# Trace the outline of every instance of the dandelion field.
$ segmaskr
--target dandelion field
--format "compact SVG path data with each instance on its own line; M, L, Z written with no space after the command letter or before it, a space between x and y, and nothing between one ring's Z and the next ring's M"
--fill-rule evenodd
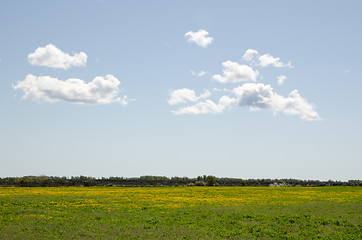
M362 187L316 187L312 188L228 187L84 187L36 188L2 187L0 191L0 239L362 239Z

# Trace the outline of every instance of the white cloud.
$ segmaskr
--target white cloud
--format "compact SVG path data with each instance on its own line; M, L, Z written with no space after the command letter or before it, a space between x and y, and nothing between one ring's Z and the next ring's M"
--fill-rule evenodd
M249 49L247 50L246 50L242 58L244 61L248 61L249 62L253 61L255 55L258 55L258 51L253 49Z
M198 114L206 114L210 113L214 114L218 114L223 112L223 106L216 104L211 100L204 100L206 101L197 103L194 105L186 107L180 108L177 110L172 110L172 113L176 115L191 114L197 115Z
M236 98L229 98L231 97L224 95L226 96L222 96L219 100L219 104L225 107L231 107L237 104L238 103L238 99Z
M212 37L207 37L208 34L210 34L206 31L201 29L197 32L193 32L191 31L187 32L184 36L186 37L188 42L194 42L199 46L205 48L210 44L212 43L213 39Z
M223 89L217 88L216 88L211 89L215 92L231 92L230 89L224 88Z
M277 84L280 85L282 85L287 78L286 76L282 75L278 76L277 75L277 80L278 80Z
M266 66L273 65L275 67L279 68L284 67L293 68L293 65L292 67L291 62L289 62L286 64L285 64L281 62L279 57L276 58L272 56L269 54L265 54L259 57L259 65L263 67L268 67Z
M207 74L207 72L201 71L198 73L192 70L190 71L193 76L199 76L199 77L203 76Z
M174 90L170 92L170 98L167 102L171 105L181 104L179 103L195 102L201 99L204 99L210 97L211 93L207 90L206 90L199 96L196 95L195 91L190 89L185 88L181 88L183 89Z
M104 77L100 76L96 77L90 82L87 83L82 80L73 78L65 81L59 80L57 78L53 78L49 76L40 76L38 77L30 74L26 76L25 80L18 82L13 88L16 90L21 90L24 92L23 99L28 99L39 102L53 102L62 101L83 104L105 104L118 102L123 105L127 105L129 101L128 102L127 96L119 97L120 90L119 88L120 82L117 78L110 74L109 74Z
M291 92L288 97L284 97L275 93L270 85L265 85L261 83L247 83L243 85L235 88L234 87L233 91L238 97L238 106L249 106L251 110L256 109L264 109L272 111L274 113L281 112L288 115L298 115L301 119L309 121L321 120L318 114L315 110L314 107L303 98L300 95L297 90Z
M258 75L258 70L254 71L250 66L245 65L241 65L236 62L227 61L223 63L222 62L223 68L223 76L219 75L213 75L212 78L221 83L235 83L240 82L253 81L255 82Z
M191 114L197 115L200 114L210 114L208 113L215 114L219 114L223 113L226 108L233 106L231 105L236 104L237 100L236 98L231 98L227 96L223 96L219 99L219 103L217 104L210 100L209 99L201 102L199 102L194 105L177 109L178 110L173 110L172 113L176 115Z
M85 66L87 61L87 56L84 52L76 53L72 56L67 53L63 52L54 45L53 44L49 44L44 47L40 47L36 49L34 53L30 53L28 56L29 63L32 65L43 66L54 68L67 69L73 66Z
M196 102L192 105L180 108L171 111L174 115L192 114L196 115L201 114L222 114L225 110L234 108L238 106L243 107L249 107L250 111L261 110L269 110L275 114L279 112L289 115L298 115L302 120L312 121L321 120L313 105L311 104L301 96L297 90L292 91L287 97L284 97L275 93L270 85L265 85L261 83L247 83L235 88L231 91L227 89L214 89L214 91L223 91L235 95L232 97L225 95L220 97L217 104L212 99L201 100L201 99L210 97L210 92L205 89L205 93L198 97L192 89L181 89L171 92L171 97L169 101L169 105L174 105L179 103Z
M284 67L293 68L293 67L291 64L291 62L286 63L286 64L281 62L280 59L281 58L276 58L272 56L269 54L265 54L260 56L257 50L251 49L247 49L249 50L246 50L242 58L244 61L251 62L251 65L258 65L262 67L266 67L270 65L271 65L278 68ZM259 57L257 59L259 62L258 63L253 60L257 57Z
M258 51L253 49L247 49L241 59L248 62L249 66L230 61L222 62L223 67L222 74L213 75L212 78L220 83L230 83L249 82L233 89L221 88L214 87L212 90L214 95L224 95L219 98L218 102L213 99L209 91L205 89L205 93L197 96L194 90L184 88L170 92L170 98L168 102L171 106L180 103L189 103L188 106L178 108L171 111L174 115L193 114L221 114L226 110L238 107L248 107L250 111L263 110L269 110L275 115L278 113L289 115L299 116L302 120L311 121L323 120L316 111L315 106L302 97L297 90L291 92L285 97L274 92L272 86L254 82L263 78L259 76L259 72L251 67L262 67L273 66L278 68L285 67L293 68L290 62L286 63L281 62L279 58L274 57L269 54L259 55ZM288 78L284 75L279 75L277 84L282 85ZM204 72L202 70L199 74L193 71L190 72L195 76L200 75Z

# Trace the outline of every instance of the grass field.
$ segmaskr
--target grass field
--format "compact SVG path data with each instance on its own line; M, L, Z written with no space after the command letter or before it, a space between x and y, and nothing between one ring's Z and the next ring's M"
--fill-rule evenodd
M0 188L0 239L362 239L362 187L271 188L265 187L155 187L145 188L94 187L32 188L5 188Z

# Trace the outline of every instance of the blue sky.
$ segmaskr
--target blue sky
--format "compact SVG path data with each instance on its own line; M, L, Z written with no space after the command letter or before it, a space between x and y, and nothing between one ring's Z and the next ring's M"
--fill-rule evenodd
M195 177L204 174L222 177L258 178L287 178L333 180L361 179L362 159L362 94L362 46L361 15L362 5L361 1L220 1L105 1L2 1L0 9L0 110L0 177L44 174L61 176L84 175L97 177L154 175Z

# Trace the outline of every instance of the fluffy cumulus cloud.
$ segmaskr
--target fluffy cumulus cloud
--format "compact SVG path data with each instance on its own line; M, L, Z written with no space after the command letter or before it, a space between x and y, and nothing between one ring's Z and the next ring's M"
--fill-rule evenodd
M207 91L198 97L192 89L181 89L173 91L170 94L169 104L173 105L192 102L192 104L188 106L179 108L171 111L173 114L178 115L190 114L194 115L203 114L220 114L229 109L237 107L249 107L250 111L261 110L268 110L276 114L280 112L289 115L295 115L306 121L311 121L322 120L313 105L301 96L297 90L292 91L287 97L282 96L274 92L272 86L259 83L246 83L231 90L223 91L234 95L233 96L225 95L220 97L218 101L216 102L208 98L212 95Z
M292 67L291 62L286 63L286 64L281 62L279 57L274 57L269 54L264 54L259 57L259 65L262 67L266 67L270 65L271 65L278 68L284 67L293 68L293 65Z
M221 83L231 83L244 82L251 81L255 82L257 78L258 74L258 71L254 71L252 67L246 65L242 65L236 62L228 61L222 63L223 67L223 75L213 75L212 78L217 81Z
M273 92L273 88L269 85L265 85L261 83L247 83L243 85L233 89L233 93L238 97L238 106L248 106L252 110L264 109L272 111L274 113L281 112L288 115L298 115L301 119L309 121L313 121L321 119L316 111L315 111L314 107L303 98L302 98L297 90L291 92L288 97L284 97Z
M53 102L62 101L83 104L98 104L119 103L126 106L128 103L127 96L120 97L120 81L114 76L109 74L104 77L100 76L96 77L90 82L85 82L82 80L73 78L64 81L48 76L35 76L31 74L26 76L25 80L19 82L13 86L14 89L24 91L23 99L28 99L39 102Z
M212 43L213 39L212 37L208 37L208 34L210 34L206 31L201 29L197 32L194 32L190 31L185 34L185 38L186 37L188 42L193 42L197 44L199 46L205 48L210 44Z
M65 53L52 44L49 44L44 47L40 47L36 49L34 53L30 53L28 56L29 63L32 65L43 66L54 68L67 69L73 66L85 66L87 61L87 56L85 52L76 53L72 56L67 53Z
M249 49L247 50L246 50L242 58L244 61L248 61L249 62L253 61L255 56L258 55L258 51L253 49Z
M278 85L282 85L287 78L286 76L282 75L278 76L277 77L277 83Z
M200 96L197 96L194 90L189 89L185 88L181 88L183 89L179 89L171 91L170 92L170 97L168 101L169 104L172 105L181 104L179 103L195 102L201 99L209 98L208 97L212 94L207 90L205 90L204 93L200 94Z
M259 55L259 52L256 50L252 49L247 49L242 57L243 60L251 63L251 65L265 67L269 66L273 66L279 68L283 67L292 68L291 62L285 63L281 62L279 57L274 57L269 54L267 54Z
M274 57L269 54L259 55L259 51L252 49L248 49L241 58L250 65L240 64L236 62L228 61L222 63L224 73L213 75L212 79L220 83L244 83L234 88L213 88L213 94L218 94L218 99L207 90L204 93L197 96L194 90L186 88L171 91L168 103L173 106L179 104L188 104L170 111L175 115L179 115L190 114L194 115L203 114L220 114L225 112L226 110L235 109L239 107L248 107L251 111L262 110L266 110L271 111L274 115L281 113L288 115L299 116L302 120L311 121L316 121L321 119L314 106L299 94L298 90L291 91L288 96L283 96L276 93L270 85L266 85L262 83L256 83L257 80L262 80L262 77L258 77L259 72L251 67L262 69L268 66L273 66L278 68L285 67L293 68L290 62L286 64L280 61L280 58ZM277 84L282 85L287 78L285 75L279 75ZM190 71L194 75L199 75L192 71Z

